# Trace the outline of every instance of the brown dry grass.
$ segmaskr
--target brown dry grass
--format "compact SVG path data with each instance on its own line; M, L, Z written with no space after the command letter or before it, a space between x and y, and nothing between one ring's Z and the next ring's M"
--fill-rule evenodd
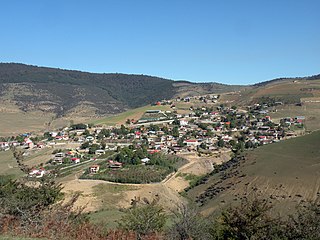
M152 199L156 196L160 196L160 204L167 209L175 208L178 205L186 200L178 193L188 186L188 181L178 176L179 173L189 173L197 175L202 175L211 171L212 169L212 163L219 163L228 159L229 159L230 153L224 153L219 156L213 157L199 157L194 154L183 155L188 161L188 163L180 168L177 173L172 175L160 183L146 184L125 184L108 182L100 180L81 180L77 179L77 176L70 176L64 179L63 180L64 189L63 190L69 197L75 192L81 192L82 194L77 203L77 206L86 206L86 211L96 211L100 209L110 208L129 208L132 199L137 198L144 199L142 198Z

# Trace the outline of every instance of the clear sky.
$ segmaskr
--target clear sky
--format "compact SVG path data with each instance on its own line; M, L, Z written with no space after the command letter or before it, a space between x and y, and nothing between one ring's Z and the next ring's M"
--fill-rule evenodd
M28 64L94 72L113 72L147 74L178 80L182 79L197 82L206 82L213 81L234 84L247 84L279 77L288 77L320 74L320 0L194 0L68 0L0 0L0 62L19 62Z

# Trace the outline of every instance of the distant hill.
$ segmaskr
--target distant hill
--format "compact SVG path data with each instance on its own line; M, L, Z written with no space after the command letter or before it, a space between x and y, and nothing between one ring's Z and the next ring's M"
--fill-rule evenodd
M274 79L261 82L255 84L252 86L259 86L257 87L265 86L269 84L283 81L288 80L297 80L295 81L300 80L319 80L320 78L320 74L316 74L318 75L314 75L305 77L286 78L287 77L282 78L278 78Z
M232 161L218 172L209 177L204 183L194 188L188 192L188 196L199 204L205 212L211 211L232 203L239 203L241 199L255 191L272 200L276 200L285 211L294 203L315 199L320 196L320 187L319 183L320 177L320 153L319 149L320 131L316 131L311 134L269 145L263 146L253 151L247 151L243 158L238 161Z
M46 112L53 112L58 116L62 116L68 114L86 114L101 115L118 113L130 108L134 108L146 105L161 99L170 99L176 96L194 95L205 94L214 92L218 93L239 90L241 86L234 86L215 83L201 83L197 84L186 81L176 81L145 75L132 75L115 73L101 74L77 71L65 70L54 68L40 67L14 63L0 63L0 105L8 103L18 105L20 109L26 112L36 110L40 110Z

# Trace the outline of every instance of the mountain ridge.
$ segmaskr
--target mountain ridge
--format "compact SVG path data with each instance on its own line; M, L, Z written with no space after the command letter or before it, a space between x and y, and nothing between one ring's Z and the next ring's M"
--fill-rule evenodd
M240 89L240 86L227 85L218 83L194 83L183 80L177 81L161 78L153 76L116 73L93 73L71 70L35 66L18 63L0 63L0 100L9 99L17 105L24 111L37 110L43 110L47 109L54 112L59 116L63 115L71 111L81 103L96 108L95 111L98 115L118 113L130 108L139 107L163 99L170 99L182 93L193 95L207 94L213 91L218 92L234 91Z

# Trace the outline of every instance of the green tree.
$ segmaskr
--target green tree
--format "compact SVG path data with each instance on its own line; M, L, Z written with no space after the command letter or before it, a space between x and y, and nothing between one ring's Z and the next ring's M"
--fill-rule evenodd
M245 144L245 148L248 148L246 149L250 148L254 148L254 143L253 145L252 141L247 141Z
M217 143L218 147L222 147L220 148L224 147L225 144L223 139L220 139Z
M82 149L85 149L89 147L90 145L90 143L86 141L85 143L84 141L83 145L82 143L80 147Z
M199 147L205 150L207 149L207 146L205 142L202 142Z
M121 219L118 223L120 228L129 231L135 231L137 235L138 239L142 239L143 236L156 232L161 232L163 229L166 222L167 217L164 211L164 209L156 204L151 203L145 205L132 207L132 208L128 210L126 214Z
M176 125L172 130L172 136L175 137L179 137L179 129Z
M273 217L270 211L273 206L268 200L259 197L255 197L251 199L246 198L242 200L240 206L227 208L222 214L218 222L212 226L211 231L213 239L237 239L241 240L254 239L266 239L281 239L282 231L281 229L283 226L279 218Z

